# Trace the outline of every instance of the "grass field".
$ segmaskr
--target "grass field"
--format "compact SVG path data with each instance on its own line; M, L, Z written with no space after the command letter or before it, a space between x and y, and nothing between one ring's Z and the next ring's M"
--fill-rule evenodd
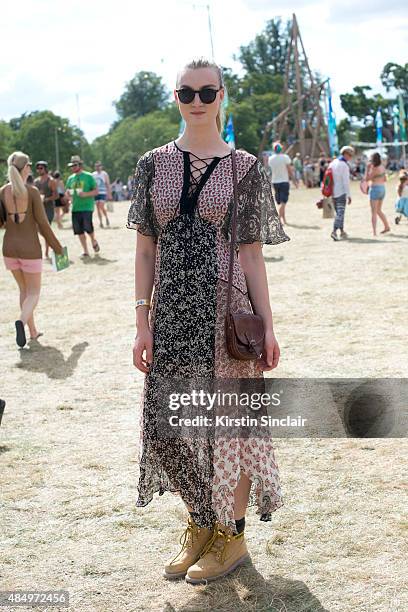
M68 247L73 266L57 275L46 262L37 322L44 336L21 351L17 350L13 333L18 297L12 276L3 269L0 274L0 395L7 403L0 432L1 526L0 589L67 589L70 593L70 610L83 612L178 611L245 611L335 612L402 611L408 609L406 561L408 553L407 480L408 453L406 439L277 439L275 443L285 505L274 514L270 523L261 523L251 508L247 518L247 535L252 561L231 577L202 588L161 578L163 564L175 554L186 516L180 501L169 494L154 499L148 507L136 510L137 459L139 395L144 378L132 367L134 232L124 229L128 204L116 203L110 230L96 230L102 253L87 264L79 260L80 248L67 223L57 235ZM293 190L287 213L290 242L264 248L276 331L283 355L275 377L406 377L408 368L406 333L407 303L408 221L393 225L395 182L390 182L384 209L392 224L392 234L372 238L368 201L353 184L353 202L346 210L346 227L350 240L334 243L330 238L331 220L323 220L315 205L317 190Z

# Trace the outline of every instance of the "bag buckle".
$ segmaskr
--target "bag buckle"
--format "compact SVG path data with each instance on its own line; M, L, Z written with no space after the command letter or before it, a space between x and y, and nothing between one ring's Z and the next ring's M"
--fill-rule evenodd
M261 356L260 352L256 349L256 343L254 339L248 337L247 333L245 333L248 343L250 347L257 356L259 359Z

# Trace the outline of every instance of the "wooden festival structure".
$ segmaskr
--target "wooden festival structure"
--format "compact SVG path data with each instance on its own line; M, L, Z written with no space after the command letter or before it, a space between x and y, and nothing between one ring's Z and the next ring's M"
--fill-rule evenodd
M276 140L288 142L289 146L285 149L287 153L300 153L303 160L306 155L313 157L322 153L329 154L329 148L327 127L320 101L327 80L318 84L311 70L300 32L296 16L293 14L290 40L287 53L284 78L283 99L283 110L266 125L259 149L259 158L267 147L272 130Z

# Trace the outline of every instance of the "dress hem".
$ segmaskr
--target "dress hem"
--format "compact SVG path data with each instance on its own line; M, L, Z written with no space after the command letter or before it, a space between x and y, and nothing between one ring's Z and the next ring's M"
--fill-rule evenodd
M164 493L170 493L178 498L183 501L179 491L169 489L165 488L161 488L154 491L150 497L144 499L140 496L138 496L135 506L139 508L148 506L153 500L155 495L158 494L160 498ZM256 515L260 515L259 520L263 522L271 522L272 518L271 516L275 511L284 506L284 502L281 496L277 496L274 500L272 507L267 511L263 512L259 505L255 513ZM251 494L250 497L247 508L252 508L257 506L256 499L251 500ZM254 487L254 483L252 486Z

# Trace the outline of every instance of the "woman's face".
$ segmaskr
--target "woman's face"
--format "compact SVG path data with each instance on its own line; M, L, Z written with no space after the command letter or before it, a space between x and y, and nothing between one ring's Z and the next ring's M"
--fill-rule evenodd
M187 104L180 102L176 89L174 92L175 98L181 114L186 124L192 127L207 126L215 124L217 115L222 101L224 97L224 91L222 88L217 94L214 102L207 104L202 102L197 92L192 102ZM186 69L180 75L177 89L188 88L198 91L205 87L218 90L220 86L219 78L216 70L212 68L201 68L197 69Z

